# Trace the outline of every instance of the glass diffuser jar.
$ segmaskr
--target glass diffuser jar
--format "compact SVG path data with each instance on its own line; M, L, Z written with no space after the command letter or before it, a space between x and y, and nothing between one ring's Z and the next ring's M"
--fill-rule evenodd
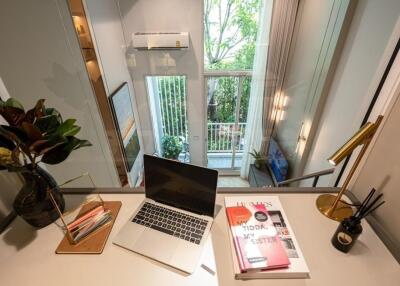
M337 249L342 252L346 253L352 248L360 234L362 233L363 228L362 228L360 219L359 219L352 216L344 219L339 225L336 231L331 240L332 245Z

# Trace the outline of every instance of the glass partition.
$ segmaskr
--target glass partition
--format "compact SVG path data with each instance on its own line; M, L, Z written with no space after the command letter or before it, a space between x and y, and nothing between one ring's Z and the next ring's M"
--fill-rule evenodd
M7 45L0 46L0 95L3 103L7 100L4 91L21 103L25 115L35 113L37 118L48 116L55 119L47 128L33 120L28 123L36 127L7 126L26 139L29 134L43 141L24 151L35 150L34 157L39 166L47 170L57 182L62 182L86 172L90 173L97 187L127 189L141 184L143 173L143 154L152 154L219 170L221 176L231 175L227 180L239 179L247 186L254 185L249 174L261 161L260 174L271 176L271 158L277 154L284 166L285 180L331 167L324 159L351 134L350 125L358 127L358 116L365 113L357 103L366 101L367 91L359 89L354 93L347 87L335 68L342 59L340 40L346 46L346 27L341 26L351 18L347 5L338 5L336 1L301 1L292 12L293 31L289 35L287 42L279 43L272 28L291 11L283 9L276 12L271 0L191 0L151 1L139 0L133 5L128 1L91 1L69 0L50 5L47 0L28 5L22 13L17 13L18 4L7 4L16 9L1 9L4 20L19 24L0 28L0 32L7 38ZM146 42L142 49L136 49L131 42L134 33L170 33L188 32L188 48L181 48L180 43ZM62 155L60 160L48 160L41 152L51 138ZM340 103L349 100L356 107L352 112L340 113L336 122L333 114L345 105L324 109L325 102ZM123 100L112 101L122 84L126 92ZM358 86L354 73L347 72L346 81ZM262 54L265 61L263 75L257 70ZM362 60L378 67L379 62L371 57ZM382 52L389 37L387 32L380 45ZM81 181L72 187L91 187L87 182ZM52 138L46 137L60 125L60 131ZM275 61L284 53L288 54L286 61ZM19 153L21 163L30 158ZM259 158L253 158L249 153L260 152ZM20 104L13 102L10 107L19 109ZM45 109L36 103L43 98ZM282 74L274 73L278 66ZM275 149L269 150L271 140ZM264 84L254 88L256 82ZM367 87L368 79L361 84ZM377 51L374 58L381 58ZM30 49L26 49L26 38Z

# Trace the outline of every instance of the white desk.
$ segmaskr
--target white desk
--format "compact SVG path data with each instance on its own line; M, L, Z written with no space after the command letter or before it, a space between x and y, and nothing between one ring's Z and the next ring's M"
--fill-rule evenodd
M363 223L364 231L350 253L344 254L331 247L330 240L338 224L320 215L315 206L316 194L279 194L280 198L310 269L310 279L250 280L247 281L234 280L225 214L223 208L217 215L210 238L212 242L217 271L216 275L212 275L200 267L192 276L186 276L166 266L114 245L111 241L144 196L140 194L115 194L101 196L106 200L122 200L122 207L104 251L102 255L56 255L54 252L63 235L59 228L54 224L43 229L36 231L26 224L19 217L0 237L0 285L4 286L87 285L105 286L116 285L121 286L130 285L270 285L335 286L339 285L390 286L400 285L400 267L367 223ZM228 194L218 194L217 204L223 206L223 196Z

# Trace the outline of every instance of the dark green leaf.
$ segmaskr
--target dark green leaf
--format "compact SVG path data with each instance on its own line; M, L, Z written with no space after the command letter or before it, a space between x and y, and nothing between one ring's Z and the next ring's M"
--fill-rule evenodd
M34 124L36 126L44 133L45 132L49 134L50 133L52 133L60 126L61 122L59 121L59 117L56 115L47 115L37 119Z
M60 142L58 143L57 143L46 148L44 148L41 150L40 151L38 155L41 156L63 144L64 144L64 142Z
M57 128L56 133L58 135L63 135L67 132L73 127L75 122L76 122L76 119L68 119L65 121Z
M54 145L60 143L60 142L63 143L68 143L68 141L67 137L66 137L59 135L52 135L54 136L49 136L48 139L50 145Z
M69 137L67 142L59 145L45 153L42 158L42 162L46 163L47 164L52 164L52 165L60 163L66 159L68 158L69 154L73 151L75 147L79 145L80 140L74 137Z
M86 147L91 146L93 145L87 140L82 140L75 137L71 137L73 138L70 138L70 142L69 147L70 148L72 147L71 151L74 150L76 150L82 147Z
M57 136L50 139L45 139L39 140L35 142L29 146L29 150L39 156L40 156L46 153L56 147L60 145L68 142L67 138L62 136Z
M92 146L92 143L90 141L86 140L80 140L79 138L80 142L79 145L74 148L74 150L78 149L79 148Z
M0 135L0 147L4 147L11 150L15 148L15 144L9 139L2 135Z
M74 150L76 150L82 147L90 146L92 145L89 141L85 140L81 140L75 137L71 136L67 137L68 142L60 145L50 150L46 153L44 154L41 161L47 164L56 164L60 163L66 159L67 159L70 153Z
M65 160L69 156L70 152L71 151L66 150L66 147L68 143L64 143L54 148L48 152L44 154L41 160L44 163L52 165L58 164Z
M23 106L17 99L13 98L9 98L5 103L5 106L10 107L16 108L21 110L24 111L24 107Z
M53 115L57 116L57 118L60 125L63 121L62 122L62 117L60 113L54 108L46 108L45 111L45 115Z
M77 134L81 129L82 128L76 125L73 126L62 135L65 136L73 136Z
M63 144L67 144L68 142L67 138L62 136L58 136L60 137L54 138L46 145L39 151L39 155L42 155L59 146Z

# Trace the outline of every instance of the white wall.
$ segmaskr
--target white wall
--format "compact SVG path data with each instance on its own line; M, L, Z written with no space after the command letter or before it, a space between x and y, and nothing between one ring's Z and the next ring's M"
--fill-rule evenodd
M309 173L331 167L325 159L338 149L350 136L358 130L382 75L382 66L386 65L389 55L384 53L393 30L400 13L400 1L394 0L377 1L373 0L358 1L348 34L344 44L343 51L336 70L321 119L304 173ZM337 175L336 171L334 175L322 177L319 182L319 186L326 186L333 185Z
M400 180L400 150L399 146L400 136L399 128L400 116L400 97L398 96L400 91L400 54L397 57L397 67L396 74L394 75L397 87L396 90L393 90L396 99L393 102L391 107L385 116L381 127L377 134L375 142L372 142L371 151L367 154L365 162L361 167L357 179L351 189L353 193L360 200L364 199L370 190L374 187L380 193L384 194L383 199L387 202L372 215L376 218L382 228L378 230L389 238L388 245L397 255L400 258L400 222L399 207L400 209L400 194L399 190Z
M86 71L66 1L61 0L25 1L0 1L0 34L2 38L0 46L0 75L11 96L16 97L27 107L32 106L40 98L45 98L47 106L57 108L65 118L76 118L82 127L78 137L90 140L94 146L76 150L64 163L54 166L47 166L47 168L59 183L85 172L90 172L98 186L119 186L118 177L114 166L110 163L112 159L106 136Z
M127 82L130 90L135 119L139 137L139 141L141 146L141 150L134 165L128 175L131 186L135 184L138 174L142 167L143 162L143 146L140 125L133 84L127 67L125 55L125 47L126 47L117 0L85 0L85 6L88 19L92 28L94 44L98 51L98 57L100 66L102 71L107 94L109 97L122 83Z
M203 11L203 1L199 0L119 0L123 21L125 38L130 46L128 50L128 62L137 100L139 114L143 135L144 149L145 153L154 153L153 131L150 114L149 103L147 96L145 79L145 75L187 75L187 102L189 129L189 145L192 164L204 164L204 140L205 121L204 110L205 102L202 76L203 68L203 47L202 43L203 31L202 17ZM132 35L136 32L190 32L190 48L182 51L137 51L132 48L131 43ZM173 66L169 66L165 62L166 53L172 58Z

